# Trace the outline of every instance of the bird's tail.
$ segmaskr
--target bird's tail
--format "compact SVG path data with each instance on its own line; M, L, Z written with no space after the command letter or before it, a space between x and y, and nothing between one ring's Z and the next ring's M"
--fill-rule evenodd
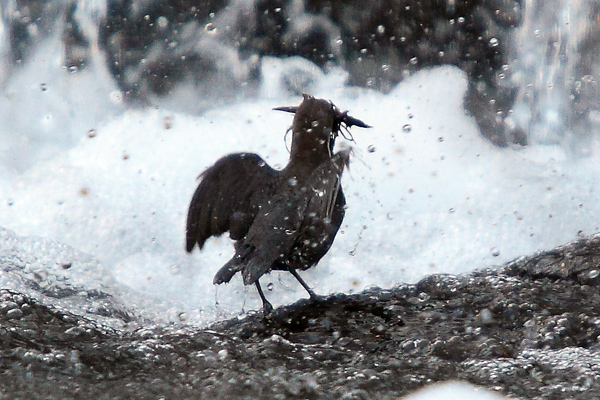
M240 269L240 257L236 255L230 259L227 263L223 265L215 275L214 280L213 278L213 283L216 284L228 283L231 279Z

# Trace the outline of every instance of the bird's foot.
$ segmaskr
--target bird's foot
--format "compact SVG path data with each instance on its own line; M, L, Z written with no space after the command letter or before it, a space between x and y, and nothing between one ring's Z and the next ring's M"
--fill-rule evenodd
M274 309L271 303L267 301L264 301L263 304L263 310L264 316L265 318L270 316Z
M258 280L254 282L259 295L263 303L264 316L267 317L272 313L273 309L273 307L271 303L267 300L259 283Z

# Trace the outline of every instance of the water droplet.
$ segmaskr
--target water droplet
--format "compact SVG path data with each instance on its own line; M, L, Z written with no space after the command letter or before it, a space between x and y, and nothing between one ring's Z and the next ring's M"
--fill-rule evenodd
M415 116L411 113L408 114L408 119L413 119L414 117Z
M163 125L164 129L171 129L173 125L173 117L171 116L167 116L163 118Z
M159 27L159 28L164 29L168 26L169 22L167 18L163 16L160 16L156 21Z
M273 291L274 287L274 286L273 282L269 282L267 285L267 290L269 291Z
M384 33L385 33L385 26L383 25L378 25L377 28L377 33L381 35Z
M14 200L10 198L7 200L7 203L9 207L13 205L14 204Z
M73 65L68 67L68 72L72 74L74 74L78 72L78 67Z
M41 85L40 83L40 88L43 92L47 91L47 85L46 83L42 83Z
M402 128L404 133L410 133L412 129L412 126L409 124L405 124Z
M117 90L113 91L112 91L109 96L110 100L115 104L121 104L123 100L123 96L121 92Z
M588 277L589 279L593 279L597 278L600 274L600 271L596 270L593 270L589 272Z
M382 64L381 67L383 71L388 71L390 68L391 67L387 64Z
M180 312L178 315L178 319L183 322L187 320L188 318L188 316L186 312Z
M454 208L450 208L449 211L449 213L454 213L455 211L455 209Z
M311 126L313 127L317 127L319 126L319 122L318 120L314 120L311 122Z
M439 137L438 140L438 142L443 142L444 140L444 138L443 137Z
M492 47L497 47L499 43L499 40L496 38L491 38L489 42Z
M490 250L491 253L493 257L498 257L500 254L500 252L498 248L494 247L493 246Z
M288 181L288 183L292 186L296 186L298 182L296 178L290 178Z
M97 133L98 132L94 129L90 129L88 132L88 137L91 138L92 138L96 137Z
M375 150L375 146L371 145L369 145L367 149L369 151L367 152L374 153L376 149Z
M418 58L416 57L414 57L410 59L409 62L410 64L414 66L415 65L418 63Z

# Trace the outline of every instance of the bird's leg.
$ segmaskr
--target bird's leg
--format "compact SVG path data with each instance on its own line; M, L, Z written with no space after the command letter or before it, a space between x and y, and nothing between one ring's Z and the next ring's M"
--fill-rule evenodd
M318 297L315 293L306 283L300 276L295 269L290 268L289 271L299 282L309 294L312 300L316 300L319 298Z
M266 298L263 292L258 280L256 280L255 283L256 288L261 299L263 303L263 308L265 316L269 315L273 310L273 306L272 305Z

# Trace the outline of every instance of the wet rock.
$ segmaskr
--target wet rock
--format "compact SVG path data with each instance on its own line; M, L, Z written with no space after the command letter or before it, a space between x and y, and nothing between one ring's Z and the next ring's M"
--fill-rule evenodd
M0 291L4 312L0 313L0 381L3 395L12 398L62 398L71 396L137 398L166 396L170 398L285 398L294 399L361 398L395 399L425 385L442 380L460 379L516 397L596 399L600 380L600 299L595 280L581 278L593 274L600 252L600 235L513 261L502 268L479 270L463 276L435 275L424 279L416 285L403 285L389 290L373 289L354 295L337 294L315 302L305 300L277 310L266 320L258 313L217 323L208 329L168 326L150 326L130 332L114 330L80 316L47 306L23 294L7 290ZM26 310L20 318L9 318L7 312Z

